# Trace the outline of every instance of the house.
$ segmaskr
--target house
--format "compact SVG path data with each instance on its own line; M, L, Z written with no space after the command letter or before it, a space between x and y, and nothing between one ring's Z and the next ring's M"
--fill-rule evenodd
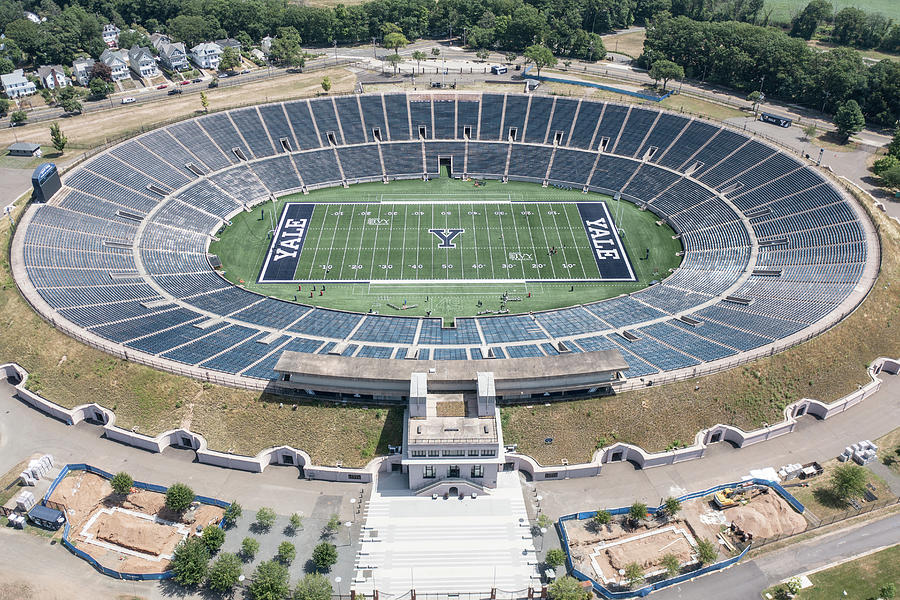
M226 39L216 40L215 43L219 45L223 50L228 47L233 48L240 54L242 47L241 43L237 40L233 38L224 38Z
M108 48L100 56L100 61L110 67L111 71L111 79L114 82L129 78L129 62L127 52L120 50L112 50Z
M250 51L250 55L254 58L261 61L264 61L266 56L260 49L255 48Z
M74 76L80 85L87 86L90 81L95 63L94 59L88 57L86 58L79 58L73 61L73 70Z
M56 65L50 66L42 66L37 68L37 74L43 87L47 89L60 89L72 84L67 77L62 66Z
M36 14L30 11L23 11L25 17L29 20L34 23L39 24L44 21L46 21L46 18L41 18Z
M8 147L8 155L11 156L34 157L40 157L43 155L39 144L26 142L16 142Z
M6 74L0 75L0 83L2 83L3 92L11 99L36 93L36 85L25 77L23 69L17 69L10 73Z
M149 48L134 45L128 52L129 66L133 72L143 78L149 78L157 76L159 72L155 58Z
M181 71L189 69L189 64L185 47L182 42L172 43L166 36L162 36L154 41L154 45L158 52L160 62L168 69L175 71Z
M103 26L102 37L108 48L113 48L117 47L120 30L117 26L111 23L109 23Z
M264 54L267 55L270 53L271 46L275 38L270 36L266 36L261 40L260 47Z
M222 51L222 47L215 43L209 42L199 44L192 48L190 58L198 66L204 69L217 70Z

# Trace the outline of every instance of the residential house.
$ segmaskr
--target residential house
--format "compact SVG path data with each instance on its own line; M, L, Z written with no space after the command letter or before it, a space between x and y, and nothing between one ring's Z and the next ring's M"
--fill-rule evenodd
M270 54L271 46L275 38L270 36L266 36L261 40L260 47L264 54L266 55Z
M242 47L241 43L237 40L233 38L224 38L226 39L216 40L215 43L219 45L223 50L227 47L233 48L240 54Z
M111 71L111 78L113 82L129 78L129 61L128 54L122 50L114 50L107 48L100 56L100 61L110 67Z
M154 45L158 52L160 61L165 68L175 71L181 71L189 69L189 64L185 47L182 42L172 43L166 36L162 36L154 41Z
M159 73L155 57L148 48L135 45L128 52L129 65L133 72L143 78L149 78L156 77Z
M102 36L104 41L109 48L117 48L120 30L117 26L111 23L109 23L103 26Z
M216 43L207 42L199 44L192 48L190 58L198 66L204 69L217 70L219 65L220 58L223 48Z
M42 66L37 68L37 74L43 87L51 90L64 88L72 83L67 77L62 66L56 65L50 66Z
M6 74L0 75L0 84L2 84L3 91L9 99L14 99L23 96L34 94L36 91L36 85L25 77L23 69L17 69L10 73Z
M260 61L264 61L266 57L266 55L259 49L255 48L250 51L250 55L254 58Z
M80 58L73 61L73 74L78 83L83 86L88 86L90 81L95 63L94 59L88 57L86 58Z

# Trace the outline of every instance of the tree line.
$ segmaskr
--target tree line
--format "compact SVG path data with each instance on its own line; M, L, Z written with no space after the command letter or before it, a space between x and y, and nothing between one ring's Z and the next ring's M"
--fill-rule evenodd
M670 60L683 67L685 76L747 92L760 91L769 97L796 103L831 114L848 101L855 99L868 123L892 126L900 119L900 61L883 60L870 67L865 65L859 52L850 48L838 48L828 51L810 48L803 39L791 36L778 29L734 22L701 22L682 17L673 17L664 13L657 16L647 29L647 37L640 63L647 67L659 60Z
M900 52L900 24L894 24L892 20L880 13L867 13L858 7L848 6L835 13L831 2L824 0L812 0L792 21L789 35L809 40L826 24L831 25L830 40L836 44L867 49L878 49L888 52Z

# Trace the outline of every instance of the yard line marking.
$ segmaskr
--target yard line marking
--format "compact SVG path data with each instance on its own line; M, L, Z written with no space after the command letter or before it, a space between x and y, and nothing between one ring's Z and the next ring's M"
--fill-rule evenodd
M585 262L581 254L580 248L578 249L579 261L581 264L582 272L585 279L589 278L588 277L585 268ZM572 229L571 221L569 215L568 207L565 211L566 219L569 226L570 232ZM575 238L573 232L573 241ZM598 277L600 274L598 268ZM577 205L575 209L577 210ZM580 220L580 213L579 218Z
M401 251L400 270L401 274L403 273L405 268L406 268L405 257L406 246L407 220L408 207L406 205L404 208L403 223L401 241Z
M312 279L312 273L316 260L319 251L322 234L324 230L328 215L327 204L324 206L322 223L319 229L319 233L314 250L307 279ZM321 209L321 206L317 206L316 209Z
M513 211L512 218L512 223L513 227L516 237L516 243L519 249L518 251L521 253L521 243L519 239L518 228L515 221L515 214ZM525 271L525 265L524 261L520 260L519 262L522 269L523 279L527 279L527 275ZM502 216L501 218L501 226L502 224ZM505 256L509 256L505 252Z
M342 215L341 213L337 218L335 222L331 244L329 250L328 255L325 262L326 266L331 263L331 258L334 248L334 242L337 236L339 225ZM324 269L324 273L321 279L327 279L327 269ZM338 212L342 213L342 210L338 210Z
M434 269L435 264L434 255L434 244L431 247L431 277L433 280L435 276ZM434 211L432 207L431 212L431 229L435 228L434 227Z
M355 204L351 210L351 227L347 227L347 239L345 243L344 251L342 256L340 268L338 278L343 279L343 269L346 265L346 258L347 250L350 244L351 228L353 223L353 219L355 215L355 208L356 208ZM354 277L355 275L355 269L354 271Z
M496 277L495 272L495 261L493 255L493 246L492 241L490 237L490 230L488 217L486 209L484 212L488 243L488 251L490 259L489 262L491 269L491 278L493 279ZM473 229L474 227L475 217L473 214Z
M539 216L541 227L541 231L543 232L544 236L545 243L549 243L544 225L540 208L536 207L536 210ZM552 256L548 255L548 262L551 267L553 278L556 278L555 265L554 267ZM555 213L554 205L550 204L551 208ZM557 228L557 233L559 236L559 232ZM560 245L562 245L561 240L560 241Z
M363 232L360 237L357 245L358 247L358 251L357 258L354 264L357 265L361 265L361 256L363 244L363 238L365 231L365 227L367 222L367 218L363 222ZM358 269L354 269L354 279L359 279L361 269L357 268ZM362 212L370 212L370 204L364 205L365 210ZM371 279L371 273L370 273L367 279ZM364 215L362 216L368 217L368 215Z
M557 214L554 214L553 217L555 229L556 229L559 242L562 247L564 265L572 264L568 259L566 249L561 237L561 233L560 228L557 223ZM567 276L571 277L571 268L566 265L566 272ZM552 209L554 213L559 213L556 209L554 204ZM565 211L564 207L560 209ZM555 270L554 273L555 276Z
M475 274L476 278L480 276L480 269L477 267L478 263L478 246L476 232L475 220L475 216L476 215L472 214L472 224L473 222L472 230L474 254L474 264ZM474 213L474 205L469 205L469 213Z
M375 279L375 265L377 245L378 231L378 227L376 224L375 229L375 233L373 243L372 261L369 275L369 279ZM379 222L381 218L382 204L379 204L378 216L377 218ZM362 249L363 244L361 240L360 245ZM385 275L387 274L385 271Z
M420 242L421 230L421 219L422 215L420 213L417 217L416 242L416 265L420 264L419 263ZM419 279L419 272L418 265L415 271L416 279ZM423 211L416 211L421 213Z

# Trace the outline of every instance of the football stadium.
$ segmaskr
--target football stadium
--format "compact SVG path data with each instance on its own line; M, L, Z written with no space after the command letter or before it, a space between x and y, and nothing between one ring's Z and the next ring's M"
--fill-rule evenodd
M405 400L407 393L378 381L379 361L391 382L418 370L446 369L500 372L509 383L497 399L520 400L547 394L582 395L612 392L725 368L805 341L845 318L864 299L878 272L879 246L872 224L860 207L818 170L772 145L716 123L648 107L532 94L447 92L363 94L265 104L185 120L121 143L66 174L56 198L27 211L11 248L16 282L34 308L60 330L117 356L208 381L270 391ZM364 383L331 385L328 373L364 367L374 375Z

